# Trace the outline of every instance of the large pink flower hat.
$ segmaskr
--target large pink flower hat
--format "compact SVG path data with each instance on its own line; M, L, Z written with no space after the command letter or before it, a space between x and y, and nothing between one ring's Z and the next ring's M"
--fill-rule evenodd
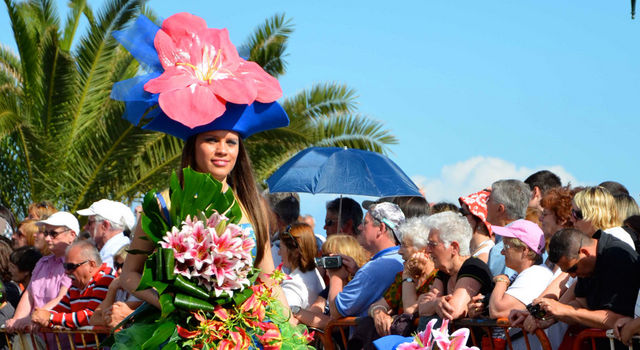
M257 132L289 125L289 121L285 112L276 101L283 95L278 81L267 73L256 63L242 59L230 39L227 29L208 28L203 18L187 13L178 13L164 20L161 28L142 15L126 30L115 32L114 36L142 65L149 73L114 84L111 97L125 102L125 118L135 125L146 122L142 127L146 129L161 131L184 139L208 130L231 130L239 133L243 139Z

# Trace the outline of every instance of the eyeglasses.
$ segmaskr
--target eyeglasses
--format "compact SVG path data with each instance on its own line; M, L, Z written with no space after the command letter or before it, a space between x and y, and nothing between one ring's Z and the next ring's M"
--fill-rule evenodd
M44 236L51 236L52 238L56 238L58 235L63 233L69 231L69 229L65 229L65 230L59 232L54 230L47 230L43 231Z
M583 220L583 214L581 210L580 209L576 210L572 208L571 210L571 214L574 219L577 220Z
M576 272L578 268L578 262L577 262L571 266L571 267L564 271L565 272L569 274L576 273Z
M460 207L459 212L462 216L472 215L473 214L469 211L465 209L461 208Z
M429 241L427 242L427 246L432 248L438 246L440 243L439 242Z
M86 260L84 261L76 264L72 263L64 263L63 266L66 271L72 272L82 265L88 262L90 260Z
M288 225L284 232L283 231L283 235L290 237L293 243L294 248L297 249L299 248L299 245L295 237L290 233L291 225Z
M335 222L334 220L330 219L329 220L325 220L325 226L332 226Z

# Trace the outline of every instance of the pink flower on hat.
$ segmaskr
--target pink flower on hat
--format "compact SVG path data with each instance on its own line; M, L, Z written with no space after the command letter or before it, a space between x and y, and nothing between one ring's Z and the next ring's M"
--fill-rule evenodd
M257 63L244 60L239 56L235 47L230 41L228 31L224 29L208 28L203 18L187 13L178 13L166 19L155 36L154 43L160 61L165 71L158 77L147 82L144 87L146 91L159 94L159 105L167 116L191 128L207 124L224 114L226 110L226 102L237 104L251 104L255 101L266 103L273 102L283 95L278 81L263 70Z

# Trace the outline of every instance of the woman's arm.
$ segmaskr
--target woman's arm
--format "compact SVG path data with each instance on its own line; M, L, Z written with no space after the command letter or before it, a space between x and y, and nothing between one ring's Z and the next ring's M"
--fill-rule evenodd
M29 289L28 287L24 292L18 304L13 317L5 322L5 325L8 331L10 332L17 329L20 329L31 323L30 314L33 306Z
M382 298L370 305L368 312L369 316L372 317L377 333L381 336L385 336L390 334L390 328L393 320L391 316L389 315L390 309L388 304L384 298Z
M141 279L141 273L148 255L144 253L136 254L127 254L120 278L120 283L123 288L138 298L147 302L159 308L160 306L157 293L152 289L148 289L141 291L136 291ZM152 252L155 248L154 243L148 239L143 239L147 237L142 228L141 221L139 219L134 232L134 236L129 249L146 252Z
M418 308L420 316L428 316L432 315L436 313L436 306L440 299L443 295L444 286L442 281L438 278L436 278L429 292L424 294L420 295L418 299Z
M271 249L270 238L268 237L265 243L263 257L257 267L261 270L259 279L260 278L267 286L271 286L273 289L273 294L282 305L285 309L289 309L289 305L287 301L284 293L280 285L273 280L269 277L275 269L272 256ZM292 317L289 320L292 325L296 325L298 323L296 318Z
M438 310L438 314L451 320L463 317L467 312L467 307L472 298L478 294L481 288L481 283L475 279L470 277L464 277L457 280L454 291L449 298L443 298L437 306Z
M539 297L543 297L558 300L563 293L566 289L565 285L566 285L569 275L563 272L558 275L547 287L541 294Z
M494 278L495 286L490 298L489 305L489 314L491 318L507 318L512 309L525 309L525 305L513 296L505 293L510 285L510 279L505 275L499 275Z

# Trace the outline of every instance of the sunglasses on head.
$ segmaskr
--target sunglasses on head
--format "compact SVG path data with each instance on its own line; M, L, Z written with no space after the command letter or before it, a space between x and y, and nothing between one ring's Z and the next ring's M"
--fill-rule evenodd
M577 220L583 220L583 214L581 210L580 209L576 210L572 208L571 210L571 214L574 219Z
M299 245L295 237L290 233L291 227L289 224L283 233L283 235L291 238L294 248L297 249L299 248Z
M56 238L58 235L63 233L69 231L69 229L65 229L65 230L59 232L54 230L44 230L43 233L45 237L47 236L51 236L52 238Z
M66 271L72 272L82 265L88 262L90 260L86 260L76 264L72 263L64 263L63 266L64 267Z

